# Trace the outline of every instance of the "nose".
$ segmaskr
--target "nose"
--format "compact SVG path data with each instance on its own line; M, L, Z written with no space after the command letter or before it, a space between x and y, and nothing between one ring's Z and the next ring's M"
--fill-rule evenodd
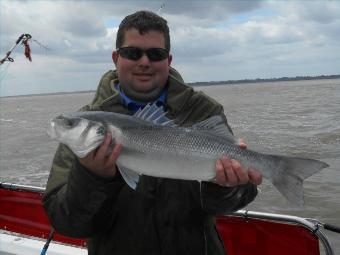
M144 66L148 66L150 65L150 61L146 54L145 55L145 51L142 56L138 61L138 65Z

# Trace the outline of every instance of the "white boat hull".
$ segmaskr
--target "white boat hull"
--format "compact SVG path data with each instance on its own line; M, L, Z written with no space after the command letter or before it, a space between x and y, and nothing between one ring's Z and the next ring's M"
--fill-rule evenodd
M37 239L28 238L12 235L5 233L0 233L0 255L39 255L41 252L46 240L42 241ZM87 255L87 248L82 248L70 246L64 244L60 244L51 242L48 249L47 254L50 255Z

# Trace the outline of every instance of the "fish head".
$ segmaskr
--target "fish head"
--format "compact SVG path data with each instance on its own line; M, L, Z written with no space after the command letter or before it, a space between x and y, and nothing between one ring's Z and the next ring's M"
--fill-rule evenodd
M102 143L105 136L106 130L105 126L101 123L83 118L64 115L61 115L51 120L50 124L47 130L48 135L53 139L58 141L68 146L78 157L82 158L84 157L99 146Z

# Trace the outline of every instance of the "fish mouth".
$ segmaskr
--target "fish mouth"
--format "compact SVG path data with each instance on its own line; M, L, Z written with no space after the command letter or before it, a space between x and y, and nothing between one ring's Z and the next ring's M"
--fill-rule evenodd
M60 135L60 132L68 129L69 126L65 126L66 121L64 120L67 120L61 117L56 117L58 118L51 119L50 122L49 126L48 126L46 131L49 136L53 139L57 139Z

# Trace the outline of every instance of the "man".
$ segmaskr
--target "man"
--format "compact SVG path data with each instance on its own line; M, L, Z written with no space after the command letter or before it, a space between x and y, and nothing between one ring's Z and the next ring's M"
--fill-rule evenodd
M88 238L88 253L97 255L108 254L224 254L224 248L214 225L214 215L231 212L243 207L253 200L257 193L256 185L260 185L262 176L258 171L251 169L246 170L236 161L223 157L216 162L216 183L165 179L146 176L141 177L136 190L132 190L123 180L115 164L122 148L118 144L110 151L111 135L107 134L102 145L84 158L78 159L65 145L60 145L55 156L44 199L44 206L52 224L58 232L72 237ZM102 77L95 97L92 103L84 107L83 110L113 111L131 115L139 108L151 102L164 107L168 113L168 117L176 120L179 125L188 126L216 115L220 115L228 126L222 106L202 93L198 93L184 84L180 75L170 67L171 62L169 29L165 20L154 13L141 11L126 17L120 25L117 36L116 48L111 55L117 70L108 72Z

